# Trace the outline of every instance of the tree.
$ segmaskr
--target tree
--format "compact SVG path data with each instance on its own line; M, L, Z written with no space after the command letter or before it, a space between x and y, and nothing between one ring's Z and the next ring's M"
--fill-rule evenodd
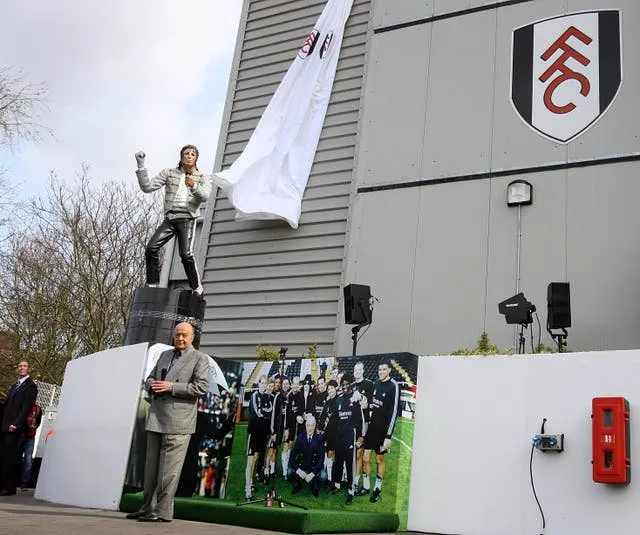
M27 82L22 75L5 66L0 66L0 149L5 148L15 149L20 141L40 141L43 133L52 134L51 130L40 123L41 116L47 109L48 93L45 84L35 84ZM12 196L13 190L7 183L4 177L5 173L4 162L0 161L0 208L2 215L0 215L0 225L5 225L8 219L7 214L13 211L14 204Z
M46 196L34 200L21 209L19 222L11 230L5 252L0 258L0 319L2 330L15 341L14 350L5 350L3 354L14 362L23 357L31 362L35 377L41 380L60 384L66 363L73 358L121 345L127 321L133 291L144 282L144 246L157 224L160 212L154 196L144 196L131 185L114 182L94 184L88 176L88 171L85 166L78 181L69 186L53 175ZM0 392L7 386L0 382Z
M51 131L39 122L41 115L47 108L47 92L45 84L35 84L27 82L20 73L16 73L7 67L0 67L0 146L15 147L18 142L24 140L39 140L43 132L51 133Z

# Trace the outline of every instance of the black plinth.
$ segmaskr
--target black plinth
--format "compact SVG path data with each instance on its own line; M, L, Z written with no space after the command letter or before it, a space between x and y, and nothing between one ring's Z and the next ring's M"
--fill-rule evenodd
M178 323L188 322L194 325L196 335L193 344L195 348L199 347L202 324L206 302L202 297L194 294L189 290L141 287L137 289L134 293L124 339L124 345L131 345L144 342L151 344L156 343L173 344L173 329Z

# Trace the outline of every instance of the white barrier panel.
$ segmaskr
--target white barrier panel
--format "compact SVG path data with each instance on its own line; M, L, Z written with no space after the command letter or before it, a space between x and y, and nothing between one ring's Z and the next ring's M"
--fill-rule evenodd
M117 510L121 496L148 344L143 343L107 350L70 361L67 365L53 434L48 438L35 494L36 498L56 503L76 506Z
M549 434L565 433L565 451L561 453L534 451L533 472L536 490L546 518L545 535L601 535L609 532L618 535L637 535L640 525L640 485L632 483L621 488L592 482L591 402L593 397L622 396L630 402L631 456L632 470L640 455L640 420L640 351L624 351L536 355L478 357L421 357L419 361L418 391L410 492L408 530L441 534L478 535L527 535L542 533L542 519L531 488L529 466L532 438L540 429L543 417L547 419L545 432Z

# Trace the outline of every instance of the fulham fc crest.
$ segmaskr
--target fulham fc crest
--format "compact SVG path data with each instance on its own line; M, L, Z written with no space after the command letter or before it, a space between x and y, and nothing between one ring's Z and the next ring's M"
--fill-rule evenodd
M512 103L520 117L532 128L542 135L560 143L567 143L583 133L605 113L617 95L622 81L622 70L620 28L620 12L615 9L570 14L541 21L515 29L513 33L511 94Z

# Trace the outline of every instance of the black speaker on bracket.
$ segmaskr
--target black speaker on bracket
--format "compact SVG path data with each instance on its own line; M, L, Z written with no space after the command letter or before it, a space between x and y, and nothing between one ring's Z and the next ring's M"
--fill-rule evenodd
M569 282L553 282L548 284L547 293L547 329L561 329L571 327L570 287Z
M344 287L345 324L349 324L362 325L370 323L372 319L371 298L370 286L355 284L351 284Z

